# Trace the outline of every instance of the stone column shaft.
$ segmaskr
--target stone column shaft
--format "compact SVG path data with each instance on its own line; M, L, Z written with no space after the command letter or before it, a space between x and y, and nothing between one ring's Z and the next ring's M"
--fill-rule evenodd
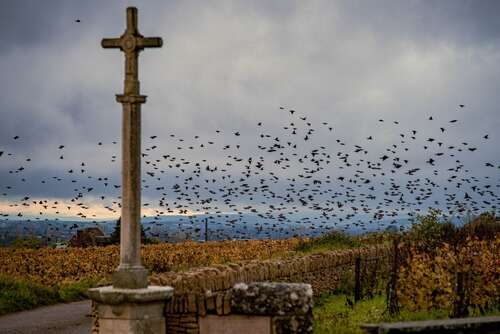
M140 104L134 103L123 103L122 144L122 213L120 255L120 264L119 269L126 269L133 267L141 266L140 248L141 244L140 226L141 214L141 115Z
M139 51L134 52L129 52L125 53L125 66L124 70L125 74L124 87L124 95L138 95L140 90L140 84L138 78L138 59Z
M141 104L146 102L146 96L140 95L128 95L117 95L117 101L122 103L123 112L122 131L122 209L120 239L121 237L120 250L120 263L113 277L113 286L119 288L138 289L147 287L147 270L142 266L141 255L141 231L140 227L141 217Z

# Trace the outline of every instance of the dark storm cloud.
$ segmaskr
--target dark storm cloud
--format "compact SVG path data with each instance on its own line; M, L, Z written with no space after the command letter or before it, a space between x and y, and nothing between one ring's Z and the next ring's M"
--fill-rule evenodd
M187 159L206 158L210 161L223 162L228 152L220 151L223 143L241 144L244 156L255 155L256 140L261 132L281 135L282 126L292 120L277 107L293 108L316 124L325 120L333 125L335 136L351 144L365 144L364 139L373 133L383 144L371 146L375 156L391 141L397 141L401 129L418 128L427 136L440 129L430 127L426 117L433 115L441 124L458 117L460 122L456 129L447 131L448 141L480 140L484 133L494 134L500 125L498 113L500 72L499 67L500 3L496 1L287 1L227 2L215 1L74 1L5 1L0 4L0 118L0 149L14 154L16 159L33 158L31 179L42 178L44 174L59 175L85 161L91 174L119 175L119 163L110 164L110 156L119 154L119 146L113 146L112 141L120 141L121 106L115 102L114 95L122 90L123 55L116 50L101 50L100 38L119 36L124 30L124 8L128 5L138 5L140 30L145 35L158 35L164 38L165 48L141 53L141 91L149 96L143 111L144 148L156 144L163 154L185 154ZM168 137L173 133L185 139L199 135L204 141L217 140L216 149L193 153L175 150L180 143ZM1 185L13 180L4 173L16 165L0 157ZM378 118L400 121L401 127L386 128L376 127ZM488 143L481 152L483 158L497 157L495 144ZM67 196L68 190L58 182L46 195ZM315 142L333 144L331 133L318 131ZM414 153L413 162L425 165L426 153ZM472 165L483 165L482 159L464 158ZM65 144L64 160L60 160L57 146ZM18 188L16 195L29 191L28 183ZM32 191L42 197L44 189L37 187ZM145 139L151 135L159 135L155 143ZM491 170L476 169L482 175L487 175ZM456 109L459 103L466 103L467 109ZM265 123L263 129L255 128L258 121ZM242 133L236 140L233 134L236 130ZM155 196L148 188L144 194ZM302 154L307 148L299 147Z
M34 0L26 1L3 1L0 5L0 28L2 32L0 35L0 52L13 48L20 47L46 44L52 41L59 27L53 24L54 18L58 17L59 8L65 2L61 0L57 1L40 1Z
M500 21L495 18L500 10L500 3L496 1L477 1L471 0L457 1L453 0L407 1L365 1L355 0L353 1L341 1L340 5L346 24L353 24L376 34L383 33L389 40L394 38L408 42L427 43L433 44L440 43L452 43L464 47L480 44L498 42L500 35Z

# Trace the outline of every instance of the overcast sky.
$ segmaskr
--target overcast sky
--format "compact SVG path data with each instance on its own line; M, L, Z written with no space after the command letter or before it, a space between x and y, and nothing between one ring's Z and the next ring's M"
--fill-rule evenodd
M113 96L123 90L123 54L117 50L101 49L100 42L103 37L118 37L125 29L125 7L132 5L139 7L139 30L145 36L162 36L164 43L163 49L146 49L140 56L141 92L149 97L142 107L144 148L154 144L161 148L161 154L174 154L179 143L169 135L192 140L196 134L202 139L247 146L246 156L252 155L259 132L255 124L263 122L266 133L279 134L289 121L287 110L293 109L316 125L326 121L334 127L335 138L327 131L317 131L315 139L317 144L334 142L337 137L350 144L367 144L365 137L372 136L377 140L369 146L375 157L390 143L398 141L400 133L416 128L424 136L439 133L439 127L454 119L460 120L446 134L446 143L468 142L481 148L476 155L463 156L463 160L478 177L490 176L498 186L498 169L484 168L487 160L497 166L499 161L500 95L500 2L480 0L418 1L146 1L17 0L0 2L0 152L0 208L7 212L8 205L26 197L68 200L73 190L61 183L41 184L40 180L62 175L69 169L78 169L82 161L89 175L107 177L119 184L121 107ZM196 156L218 161L228 154L215 149ZM381 118L388 122L399 121L398 127L377 127ZM429 125L428 118L431 114L437 123ZM427 158L416 151L415 159ZM155 197L146 191L145 200ZM20 173L8 172L24 167ZM488 133L489 141L481 140ZM242 133L237 139L233 132Z

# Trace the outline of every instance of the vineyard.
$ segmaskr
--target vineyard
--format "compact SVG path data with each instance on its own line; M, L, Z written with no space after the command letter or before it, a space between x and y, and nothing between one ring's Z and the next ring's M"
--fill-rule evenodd
M393 322L450 318L461 318L469 316L489 316L500 315L500 220L492 214L483 214L461 226L456 226L447 221L441 220L439 211L433 209L428 215L418 216L416 222L408 232L382 236L381 243L392 239L390 267L384 275L378 275L378 285L370 285L370 270L363 270L366 264L356 268L358 275L350 274L339 294L325 295L315 301L315 333L364 333L360 326L367 323Z
M452 310L461 304L465 309L460 313L481 313L500 304L500 234L492 240L479 240L475 238L470 238L462 245L456 248L445 243L436 249L434 253L425 253L414 247L409 248L407 264L401 267L400 271L398 297L402 306L411 311L438 309Z
M0 248L0 274L34 282L49 286L71 283L83 280L96 280L112 273L117 267L119 260L119 246L114 246L101 247L77 248L57 249L43 248L38 250L32 249ZM284 240L259 240L214 242L202 243L188 242L171 244L165 243L142 246L142 256L145 266L152 272L157 273L175 270L182 270L194 267L225 263L259 259L268 259L276 256L283 255L292 250L300 243L300 239L288 239Z
M493 214L484 214L460 228L446 222L440 222L437 218L440 212L433 212L419 218L419 223L414 225L410 231L395 243L394 250L394 261L398 264L392 274L392 285L393 293L388 296L389 310L394 312L400 307L410 311L433 310L447 310L452 317L460 317L483 314L489 310L500 308L500 222Z

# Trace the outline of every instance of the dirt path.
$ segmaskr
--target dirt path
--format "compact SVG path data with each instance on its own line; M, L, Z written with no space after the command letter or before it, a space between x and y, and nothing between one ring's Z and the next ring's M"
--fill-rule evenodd
M68 333L75 334L89 334L91 327L90 306L90 300L77 302L43 307L28 311L19 312L2 316L0 316L0 333L5 334L64 334Z

